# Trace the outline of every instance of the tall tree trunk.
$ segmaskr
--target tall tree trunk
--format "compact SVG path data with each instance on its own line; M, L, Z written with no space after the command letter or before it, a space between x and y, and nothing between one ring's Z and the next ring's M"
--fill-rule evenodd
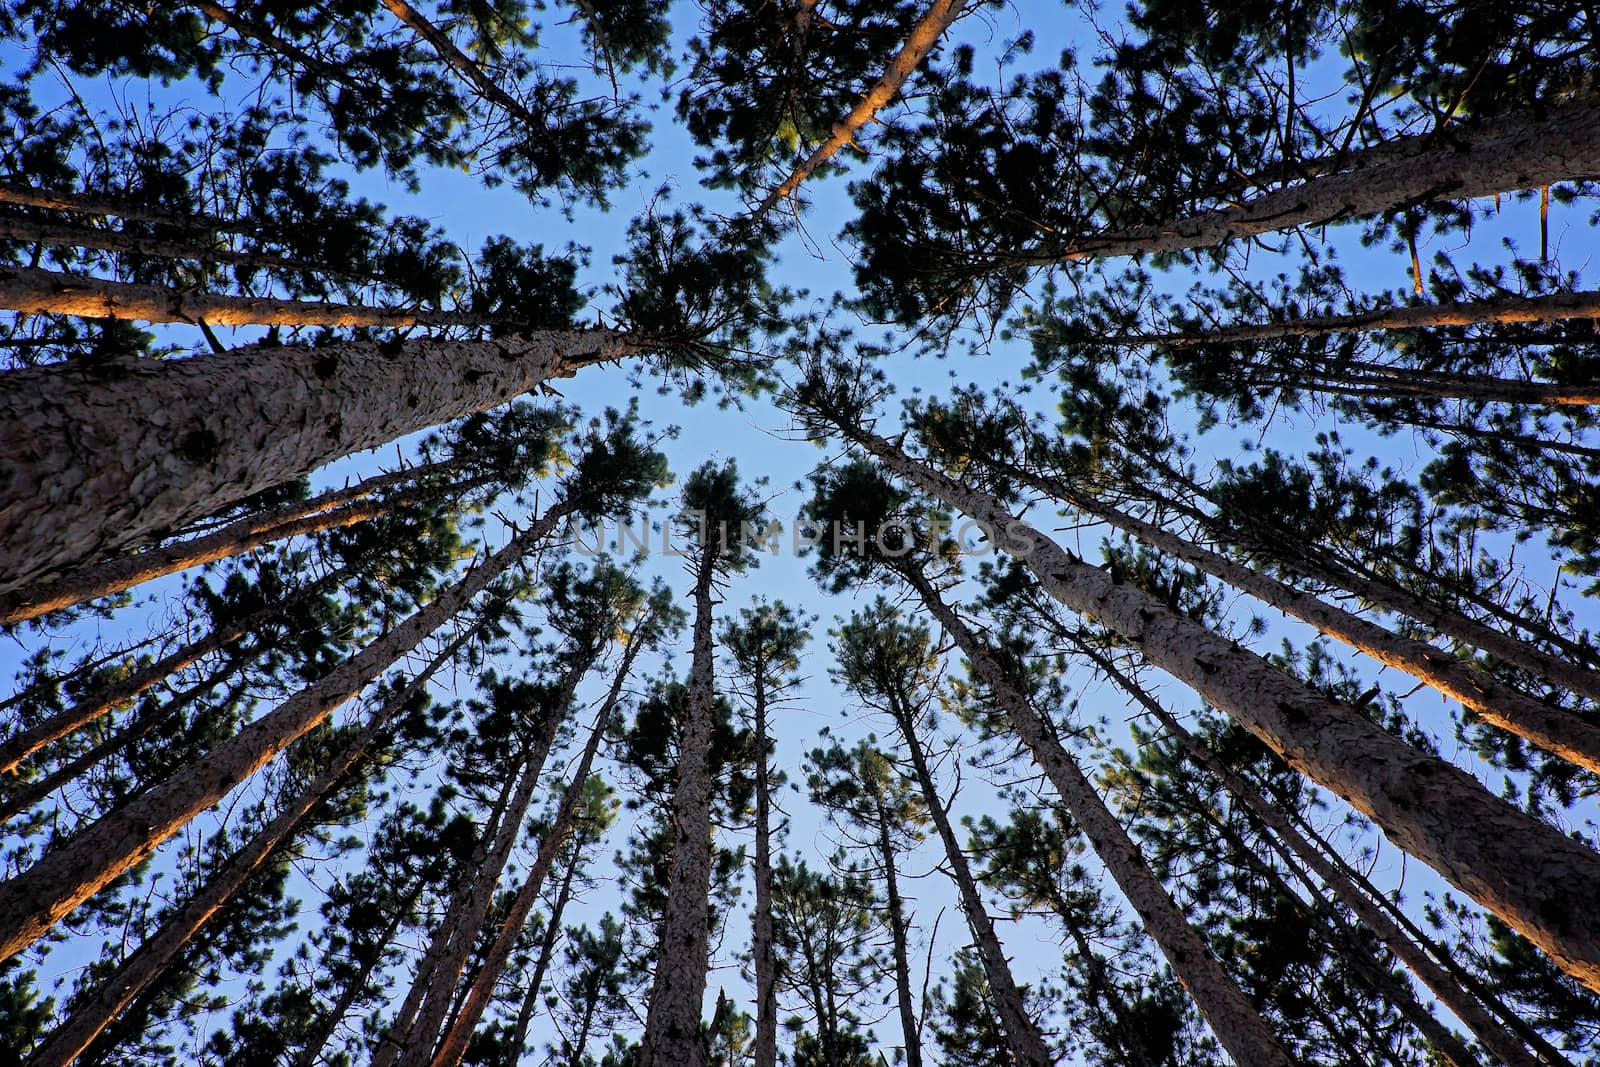
M1100 519L1149 546L1185 562L1283 612L1309 624L1383 664L1398 669L1454 699L1486 721L1542 749L1595 773L1600 773L1600 727L1560 707L1552 707L1495 680L1436 647L1398 634L1156 526L1048 477L1030 472L1017 472L1025 482L1087 514ZM1600 692L1600 676L1593 676L1593 687Z
M1303 864L1335 898L1371 930L1390 953L1414 974L1493 1056L1508 1067L1538 1067L1541 1062L1560 1067L1567 1062L1551 1049L1537 1049L1544 1060L1533 1058L1457 979L1440 966L1318 848L1305 838L1283 812L1209 750L1151 694L1104 655L1071 633L1068 639L1171 734L1196 766L1215 777L1270 833L1266 836L1290 864ZM1475 1057L1419 1025L1425 1034L1453 1062L1475 1062Z
M756 981L756 1014L753 1056L754 1067L777 1067L777 1010L776 987L777 962L774 946L774 927L772 907L773 887L769 753L767 722L767 681L764 669L758 669L753 696L753 709L756 757L755 776L755 803L754 912L752 918L752 958Z
M465 1052L471 1037L492 998L494 988L535 905L559 851L571 833L594 760L641 643L631 638L616 677L597 716L549 830L545 833L529 873L501 922L494 942L486 954L484 964L432 1060L431 1067L456 1067ZM569 884L579 859L576 855L566 875ZM559 911L552 915L552 931L559 920Z
M1458 640L1574 693L1600 703L1600 675L1577 664L1554 656L1513 635L1494 628L1425 597L1415 595L1366 569L1354 570L1349 561L1338 561L1316 547L1297 540L1292 532L1247 519L1236 530L1182 498L1163 497L1160 502L1224 537L1242 545L1256 556L1270 560L1309 579L1353 594L1369 604L1414 619L1440 635ZM1513 626L1529 629L1530 622L1486 599L1464 592L1464 598L1489 614ZM1544 627L1538 627L1540 639L1560 646L1572 660L1594 660L1594 651L1569 641ZM1211 499L1204 486L1144 454L1138 458L1153 463L1160 473L1173 478L1196 499ZM1399 568L1429 578L1404 560L1390 560Z
M50 744L85 726L193 663L232 644L248 634L256 634L290 603L336 585L351 573L354 565L347 565L296 590L282 603L269 605L239 620L218 627L205 636L118 681L86 694L80 701L8 739L0 748L0 774L13 773L21 762Z
M1142 854L1086 777L989 648L964 623L919 568L908 564L899 570L916 589L933 616L966 656L974 671L1008 714L1017 734L1051 782L1066 809L1094 850L1228 1053L1242 1067L1291 1067L1292 1063L1281 1044L1144 861Z
M417 1017L430 990L434 972L451 948L469 897L475 890L478 872L487 864L498 840L519 779L513 776L505 779L477 838L470 859L460 870L448 904L433 930L404 999L394 1018L380 1037L371 1059L372 1067L391 1065L406 1046L406 1039L415 1027Z
M710 886L712 860L710 808L712 788L709 759L714 703L712 589L720 542L709 536L700 554L693 594L695 614L687 719L682 733L673 799L674 846L666 909L656 947L656 966L638 1067L705 1067L709 1051L700 1027L709 960Z
M1478 197L1590 177L1600 171L1600 112L1592 98L1581 98L1539 114L1512 115L1483 130L1450 129L1437 134L1437 150L1342 172L1265 194L1240 205L1121 232L1079 235L1041 252L1004 256L1000 266L1011 267L1104 257L1175 252L1215 246L1228 241L1300 226L1314 226L1403 208L1411 204Z
M313 809L331 795L389 726L393 719L439 668L446 664L473 635L475 628L464 630L404 688L382 704L325 768L279 811L277 816L235 853L178 912L147 940L30 1056L26 1067L67 1067L132 1000L174 962L199 931L224 908L233 897L294 834Z
M1247 728L1292 766L1372 819L1396 845L1424 862L1530 940L1585 986L1600 990L1600 855L1494 796L1461 770L1384 732L1353 707L1332 701L1156 598L1075 557L1008 512L994 496L967 487L913 459L882 438L840 418L840 429L882 459L887 468L956 510L996 530L996 543L1026 565L1053 597L1139 647L1149 661L1190 686Z
M264 270L290 270L338 273L325 267L258 252L241 252L141 234L71 225L43 219L0 215L0 240L20 241L66 248L84 248L162 258L241 266Z
M1054 1061L1036 1024L1028 1012L960 844L950 824L947 810L929 768L911 709L895 698L891 698L891 707L906 746L926 806L944 848L945 857L956 886L972 937L977 947L1011 1057L1016 1067L1052 1067Z
M545 540L578 504L570 496L551 507L530 527L466 574L457 583L321 679L291 697L198 760L101 819L19 875L0 885L0 959L6 959L32 944L66 914L142 860L196 816L219 801L289 745L326 720L330 714L464 608L481 591Z
M79 702L9 738L0 748L0 773L13 774L22 762L48 745L95 721L115 707L134 698L178 671L206 656L231 644L276 612L277 608L270 608L218 629L95 693L87 695Z
M0 803L0 825L27 811L61 788L77 780L82 774L114 753L146 737L204 691L214 687L220 679L214 676L205 679L179 694L170 701L139 715L122 729L116 730L86 751L72 758L37 782L31 783Z
M536 789L561 727L571 710L578 685L592 662L575 663L563 674L556 699L546 711L546 717L522 762L516 794L500 825L492 852L476 873L460 914L454 918L447 948L429 976L429 987L409 1033L399 1044L394 1062L400 1067L419 1067L430 1062L437 1043L449 1039L448 1020L460 1020L456 1004L466 1005L468 997L460 981L494 902L497 888L514 849L523 832ZM487 956L476 977L481 979L490 967ZM472 1025L468 1024L466 1037L470 1037Z
M1327 367L1263 364L1239 366L1238 374L1255 388L1309 391L1359 398L1392 399L1401 397L1561 407L1568 406L1584 407L1600 404L1600 388L1593 385L1572 385L1469 374L1454 374L1417 368L1356 361L1342 361Z
M178 217L141 208L116 199L101 197L87 193L73 193L0 183L0 203L97 216L114 216L130 221L154 224L182 231L251 233L258 228L253 224L241 221L197 214Z
M888 816L880 805L878 809L879 850L884 869L886 904L890 926L895 977L897 1009L904 1043L906 1067L922 1067L922 1053L919 1027L912 1001L907 929L902 898L899 891L894 848L891 841Z
M877 83L867 92L850 112L834 125L828 137L775 189L761 202L754 215L763 215L784 198L792 196L802 183L841 149L854 143L854 136L888 105L961 13L967 0L934 0L928 10L914 28ZM805 18L809 21L812 12L805 10Z
M111 595L166 575L246 552L258 546L313 532L352 525L422 499L421 491L397 494L378 501L366 500L383 490L444 472L454 465L440 461L411 469L373 476L347 488L329 491L307 500L282 505L245 516L203 535L73 570L52 581L0 595L0 625L15 623L101 597Z
M523 336L487 341L350 342L319 348L251 346L204 358L118 361L91 369L75 363L8 372L0 395L0 592L29 586L89 560L140 544L337 459L463 415L497 406L588 363L621 357L636 349L619 334L596 331L532 331Z
M255 325L353 327L459 327L480 328L496 324L513 325L490 317L464 312L421 310L180 291L166 286L123 282L33 268L0 267L0 308L27 314L52 314L161 323L191 323L203 320L210 326L242 326Z
M1332 315L1296 317L1266 323L1222 325L1197 332L1134 334L1095 338L1098 343L1121 345L1155 344L1177 346L1226 343L1231 344L1295 337L1486 324L1541 323L1600 318L1600 291L1558 292L1538 297L1513 296L1490 300L1407 305Z

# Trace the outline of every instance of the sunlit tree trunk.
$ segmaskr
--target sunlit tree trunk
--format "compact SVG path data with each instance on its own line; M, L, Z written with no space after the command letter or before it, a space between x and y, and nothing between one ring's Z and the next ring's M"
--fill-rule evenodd
M672 809L674 844L666 911L657 941L654 978L638 1067L706 1067L708 1049L700 1028L708 966L710 909L709 900L712 858L710 809L712 785L709 764L709 748L713 722L713 584L719 541L709 536L699 556L693 595L695 614L687 714L681 737Z
M1354 708L1327 699L1240 646L1109 573L1080 560L1008 512L995 497L963 485L913 459L886 440L840 418L840 429L881 459L887 468L948 506L992 527L998 545L1025 564L1053 597L1137 646L1149 661L1189 685L1242 724L1294 767L1371 818L1399 848L1419 858L1549 954L1562 968L1590 989L1600 989L1600 854L1492 795L1462 771L1389 735Z
M1064 806L1135 911L1222 1044L1238 1065L1293 1065L1280 1042L1226 971L1147 865L1137 847L1070 755L1064 750L1021 689L1012 682L1003 665L946 602L920 569L907 565L899 570L917 590L930 612L971 663L974 671L1008 714L1019 739L1026 745L1056 790Z
M541 544L577 505L569 498L548 509L536 522L445 590L434 601L394 627L336 669L283 702L183 770L143 792L46 855L26 871L0 886L0 959L6 959L29 946L78 905L144 859L201 812L214 805L284 749L323 722L333 712L461 610L488 585Z
M432 311L182 291L159 285L122 282L32 268L0 268L0 308L28 314L51 314L165 323L205 321L209 326L244 326L253 325L354 327L483 327L496 324L494 318L462 312Z
M67 1067L135 997L168 969L195 936L295 832L307 815L336 789L415 694L473 635L469 629L458 636L407 685L375 710L364 725L315 778L280 809L272 821L229 858L226 864L206 881L194 897L148 939L29 1057L26 1067Z
M966 4L966 0L935 0L913 29L879 81L867 92L850 112L834 125L827 139L776 188L766 197L756 210L757 215L763 214L785 198L794 194L801 184L841 149L854 143L854 136L894 99L907 80L926 58L952 23L958 18ZM807 7L803 13L807 21L815 14Z
M1437 150L1318 177L1304 183L1262 195L1239 205L1126 231L1075 236L1044 252L1005 257L1005 265L1046 264L1080 259L1185 251L1298 226L1313 226L1394 210L1416 203L1486 196L1586 178L1600 171L1600 112L1591 99L1580 99L1549 110L1543 116L1515 115L1482 130L1450 129L1433 136Z

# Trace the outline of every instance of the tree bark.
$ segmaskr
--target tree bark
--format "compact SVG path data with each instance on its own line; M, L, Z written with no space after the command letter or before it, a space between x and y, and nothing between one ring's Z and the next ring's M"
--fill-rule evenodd
M284 749L309 732L427 636L467 606L474 597L549 536L578 503L569 497L553 506L525 531L471 570L453 586L324 677L288 699L187 768L130 800L0 887L0 961L24 950L87 898L136 865L201 812L214 805Z
M250 233L256 230L256 225L240 221L196 214L180 218L143 209L118 200L85 193L73 193L0 183L0 202L30 207L98 216L114 216L130 221L154 224L185 231Z
M128 360L91 368L74 363L9 372L0 393L0 592L26 587L105 554L139 545L336 459L457 417L495 407L590 362L621 357L637 349L617 333L598 331L534 331L522 337L468 342L418 340L394 343L355 341L319 348L248 346L218 356L173 360Z
M431 1062L431 1067L456 1067L467 1050L468 1043L491 1000L495 986L528 919L563 843L572 831L587 780L613 710L631 669L641 642L631 638L613 682L562 797L555 819L541 842L534 863L505 917L501 920L496 939L484 958L485 962ZM575 857L566 877L568 885L579 860ZM551 918L552 932L559 921L559 908ZM537 984L528 995L537 995ZM519 1025L525 1026L519 1013Z
M771 839L771 809L767 719L767 690L765 669L761 664L754 679L753 710L756 749L755 786L754 912L752 918L752 958L756 981L756 1015L753 1054L754 1067L777 1067L777 1011L776 988L777 962L774 946L774 930L772 906L773 882Z
M32 268L0 267L0 308L27 314L49 314L162 323L192 323L204 320L209 326L238 326L259 325L349 327L457 327L480 328L492 325L515 325L494 318L463 312L408 309L182 291L159 285L123 282Z
M894 963L897 1008L904 1042L906 1067L922 1067L920 1031L912 1002L911 981L908 953L908 934L902 898L899 892L894 850L891 842L888 817L880 806L878 810L879 847L884 867L886 905L889 919Z
M425 499L429 493L420 487L376 500L367 499L382 490L444 472L454 466L446 462L437 462L406 470L374 476L352 486L247 516L206 534L78 569L44 585L0 595L0 625L24 621L83 602L117 593L148 581L197 566L248 552L263 545L329 529L348 527ZM453 494L474 488L477 482L459 482L448 487Z
M1233 344L1298 337L1361 332L1491 324L1559 322L1570 319L1600 319L1600 291L1558 292L1540 297L1513 296L1493 300L1423 304L1379 308L1344 314L1290 318L1267 323L1224 325L1197 332L1120 335L1094 338L1097 342L1118 345L1160 344L1183 347L1201 344Z
M753 214L758 218L783 199L794 194L801 184L843 147L854 143L854 135L873 119L880 110L889 104L963 10L967 0L935 0L911 32L879 80L847 115L834 125L828 138L775 189L765 198ZM802 12L809 22L810 10Z
M1437 139L1438 149L1408 157L1389 150L1399 158L1325 176L1238 205L1127 231L1080 235L1046 251L1005 256L1001 266L1049 265L1060 262L1103 257L1176 252L1215 246L1233 240L1299 226L1315 226L1441 200L1466 199L1600 175L1600 112L1591 98L1582 98L1542 113L1514 115L1480 131L1454 128L1423 136Z
M1323 850L1314 846L1275 805L1213 754L1156 699L1106 657L1076 637L1068 635L1081 652L1155 718L1175 738L1195 765L1219 780L1230 795L1238 799L1270 833L1269 838L1287 860L1299 862L1316 875L1326 889L1374 933L1389 952L1413 973L1492 1055L1508 1067L1538 1067L1542 1063L1564 1067L1565 1058L1540 1050L1543 1060L1530 1057L1526 1048L1512 1038L1481 1002L1433 960L1396 923L1331 862ZM1454 1062L1476 1063L1469 1051L1451 1046L1441 1037L1423 1031Z
M1285 613L1306 622L1377 661L1404 672L1457 701L1484 720L1542 749L1595 773L1600 773L1600 727L1562 708L1549 706L1498 682L1432 645L1405 637L1286 584L1066 486L1055 479L1029 472L1018 472L1025 482L1169 555L1183 561Z
M967 487L917 461L878 436L840 419L839 427L904 479L996 531L996 543L1026 565L1053 597L1139 647L1147 658L1239 721L1292 766L1372 819L1396 845L1424 862L1550 955L1567 972L1591 990L1600 990L1600 855L1494 796L1464 772L1389 735L1353 707L1332 701L1152 596L1071 555L1029 525L1013 518L994 496Z
M92 249L166 259L189 260L248 267L263 270L288 270L339 273L326 267L259 252L240 252L146 235L65 224L42 219L0 215L0 239L49 245L55 247Z
M280 810L277 816L228 859L190 901L149 938L29 1057L25 1067L67 1067L117 1015L170 965L197 934L296 831L312 810L335 790L410 699L474 634L472 628L459 635L406 686L377 709L356 735L314 779Z
M920 570L910 565L900 568L902 575L914 586L931 613L971 663L974 671L1009 715L1014 730L1050 780L1065 807L1107 869L1225 1049L1240 1067L1262 1065L1293 1067L1287 1052L1146 864L1138 848L1088 780L990 650L957 615Z
M714 702L712 588L720 542L711 536L700 553L693 596L696 609L686 722L683 728L673 800L674 847L666 910L656 948L656 966L638 1067L706 1067L709 1049L700 1031L709 957L710 886L712 859L710 810L712 786L709 764Z
M891 696L894 717L905 742L920 790L941 842L953 878L996 1005L1003 1032L1015 1067L1053 1067L1054 1061L1034 1020L1028 1015L1022 995L1016 983L964 853L949 821L947 810L934 781L909 708Z

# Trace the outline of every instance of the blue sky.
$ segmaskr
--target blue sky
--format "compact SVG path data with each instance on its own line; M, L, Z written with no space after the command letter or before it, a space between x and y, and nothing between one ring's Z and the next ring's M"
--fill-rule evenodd
M711 195L699 187L688 141L668 102L656 109L651 155L641 163L635 184L614 195L612 211L578 209L572 222L531 206L512 189L485 189L469 174L430 172L418 197L372 173L352 176L356 190L400 212L427 215L464 249L473 250L498 233L553 249L573 239L593 249L584 281L597 289L607 282L629 218L653 201L663 184L678 203L705 202ZM838 453L799 439L787 415L764 398L748 398L735 407L686 406L648 374L636 395L625 368L591 368L557 386L565 399L587 412L624 404L638 394L644 414L658 424L679 427L666 449L680 478L704 460L734 459L747 477L764 475L772 515L788 526L809 494L793 486ZM822 597L806 573L809 562L789 552L785 549L727 587L723 610L731 614L758 597L781 600L818 616L798 698L775 723L781 762L797 780L800 754L812 746L822 725L848 740L873 732L889 737L889 726L866 715L829 678L829 627L877 595L875 588L845 597ZM832 239L845 210L843 178L805 187L809 210L803 233L787 240L778 258L773 280L821 298L851 288L848 255ZM890 377L903 395L915 388L936 392L947 382L1013 380L1026 355L1020 342L1011 342L980 361L958 355L944 361L898 359L889 364ZM912 952L913 960L947 961L967 939L948 886L936 875L911 882L919 936L931 942ZM1409 262L1388 252L1355 249L1347 239L1339 244L1352 280L1371 293L1408 284ZM1025 923L1000 927L1024 980L1059 963L1059 949L1043 923ZM1262 439L1257 428L1216 430L1203 445L1214 455L1236 455L1242 439L1298 450L1328 421L1275 424ZM1019 32L1035 12L1008 8L966 19L952 33L984 49ZM811 855L814 866L833 849L821 817L793 796L789 848ZM1570 265L1585 262L1596 246L1581 211L1557 212L1551 244ZM1030 67L1050 64L1063 45L1078 42L1086 55L1095 49L1087 30L1065 11L1042 34ZM1472 234L1473 248L1492 248L1499 229L1528 245L1537 241L1535 210L1525 202L1509 205L1497 224ZM1124 743L1127 712L1120 697L1106 687L1087 683L1082 693L1085 713L1109 719L1111 743ZM1413 893L1439 889L1439 881L1387 848L1374 868L1380 883L1404 882ZM318 485L338 484L382 469L396 454L393 446L334 465L317 476ZM744 949L743 917L733 916L710 991L722 984L743 997L733 956ZM1408 468L1413 461L1407 436L1381 440L1341 426L1346 442ZM111 624L85 627L62 640L115 641L124 633L140 633L149 614L130 610ZM968 771L958 813L972 815L995 810L994 789L979 772ZM1443 739L1445 755L1454 755L1446 706L1424 695L1406 704ZM682 560L655 552L643 569L686 591ZM1254 648L1274 651L1281 638L1307 639L1307 628L1275 620ZM615 894L601 890L567 921L591 920L616 902ZM1171 683L1164 690L1176 708L1189 711L1197 701ZM74 965L71 952L53 955L45 973L60 973ZM547 34L547 49L571 49L571 34ZM19 649L0 647L0 671L17 664ZM931 845L916 860L922 872L931 871L937 861ZM1099 539L1094 531L1078 531L1087 555ZM1052 401L1042 389L1032 398L1044 410ZM882 1031L886 1044L895 1044L892 1019ZM686 647L673 660L681 671L688 664ZM177 584L172 579L151 587L159 595ZM867 173L859 161L852 161L853 177ZM461 678L455 687L469 694L471 682ZM1040 526L1061 525L1045 514ZM691 28L678 26L680 43ZM189 344L199 339L172 331Z

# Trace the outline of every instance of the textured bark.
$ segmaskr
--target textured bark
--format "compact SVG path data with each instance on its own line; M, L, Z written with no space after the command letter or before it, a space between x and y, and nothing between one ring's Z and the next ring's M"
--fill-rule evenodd
M453 465L438 461L412 469L374 476L344 489L326 492L310 499L256 512L206 534L74 570L51 582L0 596L0 625L23 621L100 597L116 594L145 582L197 566L245 553L263 545L329 529L346 527L384 515L397 508L421 502L430 492L419 487L376 500L368 499L383 490L445 472ZM453 495L476 486L474 482L460 482L448 487Z
M1418 858L1539 947L1586 987L1600 992L1600 855L1494 796L1464 772L1389 735L1354 708L1329 699L1152 596L1079 559L1010 514L993 496L967 487L909 457L884 439L841 420L841 429L881 459L888 468L954 509L992 527L1002 548L1025 564L1053 597L1140 648L1149 661L1190 686L1247 728L1292 766L1372 819L1398 847Z
M565 791L555 819L540 844L535 861L500 925L496 938L484 958L484 963L431 1061L431 1067L457 1067L483 1014L492 999L495 986L536 903L561 846L571 834L585 786L613 710L632 667L640 642L631 640ZM579 860L575 855L566 875L568 885ZM552 935L559 921L559 910L551 918ZM529 996L537 995L537 984L533 986Z
M607 331L536 331L522 337L470 342L423 340L389 343L358 341L317 348L250 346L216 356L174 360L128 360L90 368L75 363L10 372L0 393L0 592L55 578L62 570L153 539L344 456L513 399L590 361L622 357L631 349L621 336Z
M1379 662L1405 672L1457 701L1486 721L1538 747L1591 771L1600 774L1600 728L1567 710L1547 705L1507 686L1429 644L1395 634L1385 628L1234 561L1042 475L1018 472L1025 481L1082 512L1100 519L1153 548L1185 562L1287 614L1312 625Z
M1278 808L1323 862L1336 870L1432 960L1437 966L1498 1020L1499 1025L1516 1035L1547 1064L1563 1067L1569 1062L1545 1038L1459 962L1451 950L1435 941L1413 921L1397 903L1371 883L1362 872L1355 868L1296 811L1289 807Z
M794 194L801 184L842 148L854 143L854 135L875 118L878 111L889 104L963 10L967 0L934 0L923 17L913 29L883 75L850 112L833 127L828 138L775 189L768 195L754 213L758 216L764 214L783 199ZM808 24L812 14L808 5L797 19L797 32L804 32L799 24L802 16Z
M0 309L30 314L52 314L161 323L194 323L202 320L210 326L264 325L350 327L483 327L500 324L513 325L491 317L461 312L437 311L189 292L158 285L128 283L32 268L0 267Z
M1081 642L1073 642L1176 739L1194 764L1217 779L1270 833L1265 836L1292 867L1303 866L1317 876L1323 887L1365 924L1396 959L1416 976L1492 1055L1508 1067L1537 1067L1546 1062L1559 1067L1567 1062L1561 1056L1545 1062L1533 1056L1500 1025L1479 1001L1433 960L1293 825L1289 818L1239 775L1226 766L1150 694L1105 657ZM1450 1062L1468 1067L1478 1060L1424 1008L1419 1015L1408 990L1387 992L1391 999ZM1352 958L1353 963L1369 962Z
M1003 266L1036 265L1100 257L1174 252L1215 246L1233 240L1298 226L1314 226L1440 200L1472 198L1600 175L1600 113L1592 99L1582 98L1543 113L1512 116L1482 130L1452 129L1428 136L1437 140L1436 151L1396 158L1326 176L1264 195L1240 205L1122 232L1081 235L1045 252L1006 257Z
M980 957L1010 1055L1015 1067L1052 1067L1054 1061L1038 1028L1028 1012L962 849L950 824L947 809L933 779L910 709L897 699L890 702L927 809L943 846L947 865L958 890L961 905Z
M470 630L459 635L403 689L382 704L333 760L217 871L183 907L146 940L51 1035L26 1061L26 1067L67 1067L123 1009L177 959L185 947L292 836L315 807L332 794L417 691L472 637Z
M777 961L774 944L770 777L768 764L767 691L765 672L760 670L754 680L753 709L756 753L755 780L755 801L754 912L752 916L752 961L756 979L755 1030L752 1052L754 1067L777 1067L777 1011L776 988Z
M218 629L140 670L8 739L0 748L0 773L14 773L23 761L46 746L89 724L119 705L135 697L185 667L241 638L253 625L266 619L275 609L270 609L257 613L235 624Z
M541 543L576 506L572 500L562 500L517 537L467 573L457 583L321 679L291 697L179 773L146 790L35 863L30 869L0 886L0 959L9 958L33 943L75 907L140 862L196 816L219 801L289 745L326 720L329 715L456 614L494 580Z
M0 183L0 202L23 206L98 216L115 216L125 220L162 225L176 230L250 233L257 228L251 223L196 214L180 218L144 209L113 198L100 197L90 194L37 189Z
M291 270L330 273L328 268L265 253L245 252L132 233L70 225L43 219L0 216L0 239L36 243L66 248L85 248L159 258L202 261L217 264L235 265L264 270Z
M899 891L894 849L891 841L888 816L880 807L878 811L879 847L885 878L885 892L892 944L897 1008L904 1044L906 1067L923 1067L920 1032L912 1001L911 978L908 955L908 934L902 899Z
M655 971L638 1067L706 1067L709 1049L700 1030L709 956L710 886L712 858L710 809L712 785L709 767L709 747L713 722L713 578L720 542L711 536L699 556L693 595L696 610L686 721L682 732L673 800L674 843L667 903L655 954Z
M992 651L972 632L920 571L907 565L901 573L914 585L931 613L971 663L974 671L1008 714L1019 739L1026 745L1056 790L1064 806L1122 892L1231 1057L1242 1067L1269 1065L1292 1067L1292 1061L1277 1039L1146 864L1141 853L1073 759L1061 745Z
M1120 335L1095 339L1101 343L1120 345L1157 344L1179 346L1202 344L1241 343L1297 337L1373 331L1487 324L1547 323L1573 319L1600 319L1600 291L1559 292L1541 297L1508 297L1495 300L1441 303L1379 308L1346 314L1291 318L1269 323L1219 326L1194 333Z

